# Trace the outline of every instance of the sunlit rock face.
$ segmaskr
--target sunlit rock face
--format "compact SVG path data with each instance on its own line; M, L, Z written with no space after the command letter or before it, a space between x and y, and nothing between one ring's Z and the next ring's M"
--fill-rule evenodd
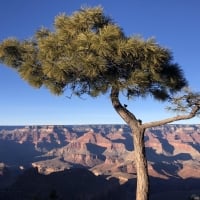
M0 127L0 161L9 167L13 167L21 169L25 169L31 166L38 167L39 173L49 174L53 172L59 171L76 167L85 167L96 174L103 174L112 177L116 177L122 180L126 180L131 177L135 177L136 173L134 163L134 149L133 145L132 134L128 126L124 125L86 125L84 126L38 126ZM145 143L148 162L148 168L150 176L166 179L171 177L190 178L200 178L200 125L167 125L146 130L145 135ZM4 172L0 171L0 175Z

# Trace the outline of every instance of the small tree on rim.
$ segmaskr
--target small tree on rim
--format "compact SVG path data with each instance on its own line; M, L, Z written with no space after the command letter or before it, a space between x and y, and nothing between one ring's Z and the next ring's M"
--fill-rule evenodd
M169 50L160 46L155 40L151 39L145 40L139 37L129 37L125 35L122 29L103 13L102 7L96 7L92 8L83 8L69 16L62 14L56 17L54 23L55 31L44 28L37 31L32 39L22 41L12 38L4 40L0 45L0 61L4 64L13 68L18 72L21 77L31 85L38 88L45 85L53 94L60 95L64 93L65 89L71 90L72 94L80 96L86 94L92 97L96 97L109 92L112 105L116 111L126 123L130 126L133 135L134 151L137 174L137 181L136 200L148 200L149 186L148 175L144 144L144 133L147 128L163 125L175 121L194 117L198 112L200 108L200 101L199 94L190 92L190 91L181 96L172 98L172 95L183 89L188 84L179 65L173 62L172 56ZM122 106L119 96L122 91L128 99L139 97L151 96L157 100L165 101L169 99L175 106L174 111L187 111L186 114L180 115L166 119L147 123L142 123L126 106Z

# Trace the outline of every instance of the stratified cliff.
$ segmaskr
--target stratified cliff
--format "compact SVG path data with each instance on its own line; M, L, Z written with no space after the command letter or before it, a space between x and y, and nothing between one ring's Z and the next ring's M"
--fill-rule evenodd
M32 166L37 167L40 173L46 174L76 167L85 167L97 175L105 175L109 177L115 177L124 182L136 176L134 164L134 149L132 139L132 134L128 126L124 125L87 125L83 126L42 126L0 127L0 161L9 167L24 169ZM179 177L184 179L189 178L200 178L200 125L168 125L150 129L145 132L145 142L148 161L148 167L150 176L164 179L168 179L172 177Z

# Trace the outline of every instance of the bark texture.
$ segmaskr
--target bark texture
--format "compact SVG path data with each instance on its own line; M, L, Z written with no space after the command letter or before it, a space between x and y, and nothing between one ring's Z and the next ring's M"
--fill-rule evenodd
M148 198L149 191L149 187L148 172L146 155L145 151L144 138L144 129L138 127L138 128L131 127L133 134L134 151L135 155L135 162L137 174L137 181L136 196L136 200L147 200Z
M118 114L122 117L122 118L130 127L132 131L133 136L134 152L135 160L135 164L137 175L137 181L136 196L136 200L148 200L149 188L149 184L147 166L147 161L145 152L144 139L144 134L145 130L142 126L141 121L136 119L136 117L123 106L121 104L119 100L119 94L118 90L112 89L111 94L111 99L113 106Z

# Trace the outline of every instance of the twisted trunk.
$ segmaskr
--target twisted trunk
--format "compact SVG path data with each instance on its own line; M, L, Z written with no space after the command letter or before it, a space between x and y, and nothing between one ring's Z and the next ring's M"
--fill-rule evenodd
M200 109L200 100L198 95L196 99L193 98L195 97L188 96L186 100L193 100L193 104L191 106L191 110L187 114L179 115L169 118L157 121L142 124L140 120L136 119L135 115L126 109L126 107L122 106L119 100L119 89L113 87L111 90L111 94L110 96L112 103L112 104L116 111L122 118L130 127L132 131L135 157L135 161L137 176L136 200L148 200L149 186L147 163L144 142L144 134L146 129L149 128L162 125L176 121L181 120L189 119L195 117L198 113Z
M141 121L136 119L136 117L123 106L121 104L119 100L119 91L113 88L112 89L111 94L111 98L112 104L116 111L122 118L130 127L132 131L133 137L134 150L135 160L135 164L137 175L137 181L136 196L136 200L148 200L149 186L148 174L147 167L147 162L145 152L144 140L144 136L145 128L142 127L141 122Z

